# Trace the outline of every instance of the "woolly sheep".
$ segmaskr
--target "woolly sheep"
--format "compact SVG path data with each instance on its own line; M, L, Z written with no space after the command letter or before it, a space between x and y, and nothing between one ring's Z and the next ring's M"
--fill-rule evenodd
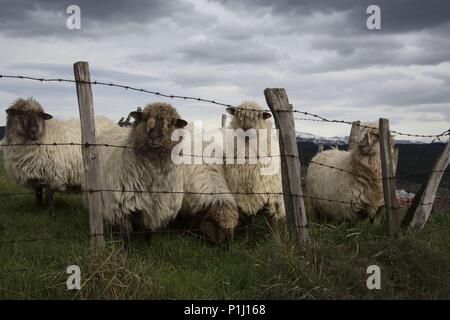
M33 188L36 192L38 204L42 203L42 187L48 187L50 196L54 191L64 191L69 187L80 187L82 183L81 171L82 173L81 151L79 146L54 146L48 145L36 146L29 145L25 146L3 146L5 171L8 177L18 185ZM51 120L52 116L44 112L42 106L32 98L26 99L18 98L7 110L7 120L5 138L5 144L31 144L36 143L41 144L64 143L80 143L80 134L73 124L69 124L56 120Z
M274 157L265 158L271 161L271 165L275 172L268 172L269 174L262 174L263 168L267 168L267 164L259 163L253 164L249 163L241 164L236 163L239 159L235 158L235 164L225 164L224 169L227 182L230 189L233 193L270 193L268 194L235 194L235 198L240 212L243 223L247 228L247 235L252 216L256 215L259 211L264 210L270 219L270 223L285 218L285 213L284 202L282 194L282 187L279 152L278 141L272 134L272 122L267 120L271 117L271 114L263 111L257 103L250 101L245 101L237 108L231 107L227 108L227 112L233 116L227 129L240 129L244 130L255 129L258 133L260 129L267 129L267 150L269 156L273 155ZM252 145L246 140L245 145L246 151L245 156L250 157L250 149L253 149L255 155L259 155L257 151L260 144L260 136L257 135L258 143L256 147ZM269 153L272 149L277 150L274 155ZM235 150L234 154L237 155L237 147L235 144Z
M228 242L234 229L233 208L222 201L225 197L205 197L195 193L220 191L224 191L224 183L220 181L219 172L212 167L200 167L175 164L171 158L172 149L178 142L170 140L175 129L180 129L187 125L186 121L182 120L171 104L161 103L148 104L142 111L131 112L134 121L132 128L117 128L105 133L100 139L100 143L111 143L127 146L131 148L103 148L100 155L101 163L101 173L103 189L112 190L125 190L116 192L106 191L102 192L102 211L106 222L110 225L118 227L127 245L134 227L141 226L152 231L160 229L176 218L181 211L195 223L210 241L220 245ZM134 190L145 190L153 192L131 192ZM211 185L210 181L219 181Z
M306 184L307 194L314 213L324 219L334 221L348 221L369 218L372 222L378 217L384 204L381 174L379 135L377 123L363 123L357 136L358 145L350 151L342 151L335 149L324 151L316 155L312 160L309 166L306 178ZM316 164L315 162L352 172L352 174ZM341 201L345 203L322 200L317 198ZM391 145L394 146L393 139Z
M198 229L211 241L219 245L228 245L229 241L233 238L234 230L238 223L239 216L236 203L226 182L224 168L222 165L203 163L203 164L184 164L183 168L185 180L184 185L185 195L183 199L183 204L181 214L192 228ZM192 137L194 133L193 125L189 125L187 131ZM195 155L195 151L192 144L188 154ZM203 149L207 144L203 142ZM194 157L189 158L194 162Z
M43 188L47 189L47 199L52 206L53 192L58 191L65 191L69 189L80 189L84 179L83 165L80 146L62 145L52 147L52 143L80 143L80 124L78 120L70 120L64 121L52 120L52 116L45 112L40 104L33 98L24 99L19 98L6 110L7 114L6 132L3 144L45 144L35 146L31 145L9 146L3 146L5 170L9 179L19 185L35 189L38 204L42 204ZM100 131L105 130L114 124L105 117L97 117L96 121Z

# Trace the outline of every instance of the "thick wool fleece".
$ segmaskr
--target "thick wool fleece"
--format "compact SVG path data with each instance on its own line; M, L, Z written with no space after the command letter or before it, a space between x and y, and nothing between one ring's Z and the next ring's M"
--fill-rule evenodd
M338 221L368 218L374 221L384 203L381 175L380 150L378 136L378 125L374 123L363 123L357 140L361 143L365 138L368 151L362 154L359 147L349 151L341 151L334 149L318 153L313 159L309 166L306 179L307 195L311 197L309 200L313 208L314 213L325 219ZM355 173L352 174L316 164L315 162ZM317 199L314 198L329 199L349 203L348 204Z
M176 216L181 207L183 196L183 172L181 166L173 164L170 153L173 143L170 139L171 133L179 116L175 109L168 104L156 103L147 106L143 111L143 120L131 129L123 128L117 128L104 134L100 138L101 143L110 143L128 146L132 148L101 148L100 156L101 162L101 169L102 189L115 190L124 190L115 192L111 191L102 192L102 210L104 218L109 224L129 229L131 221L137 219L147 229L156 230L164 226ZM146 146L147 133L154 125L156 119L164 119L162 144L163 152L156 152Z
M239 107L235 109L234 114L228 129L241 129L245 130L252 129L267 129L267 150L270 156L271 149L271 145L275 144L276 154L269 158L271 161L275 161L276 174L270 175L265 175L261 174L261 169L269 165L260 163L252 164L225 164L224 167L226 180L232 193L247 193L245 194L235 194L235 199L237 203L239 210L243 213L250 216L257 214L261 209L265 210L269 217L277 219L281 219L285 217L285 213L284 202L282 194L282 188L281 173L278 143L272 134L272 121L262 118L263 111L255 102L245 101ZM246 150L245 155L249 157L249 148L252 147L247 140L245 144ZM259 140L253 154L258 154ZM235 143L235 157L237 154L237 146Z
M9 178L17 184L23 186L32 187L38 184L48 185L51 190L64 191L68 186L81 187L82 183L82 171L81 150L79 146L60 146L44 145L42 146L4 146L3 149L5 170ZM37 141L31 141L19 133L22 129L20 121L17 117L8 115L6 134L4 141L5 144L32 144L36 143L41 144L64 143L80 143L80 132L73 127L73 122L69 122L54 120L43 121L42 134ZM43 112L41 105L31 98L27 100L19 99L12 104L11 108L26 111Z

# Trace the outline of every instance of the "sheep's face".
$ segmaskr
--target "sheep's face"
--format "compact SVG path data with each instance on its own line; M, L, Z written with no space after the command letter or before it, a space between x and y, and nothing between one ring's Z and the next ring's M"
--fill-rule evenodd
M174 130L185 127L187 124L186 120L181 119L177 112L170 104L162 103L153 103L145 107L143 111L136 111L131 113L131 115L135 120L132 131L130 134L131 141L140 151L149 154L155 154L170 153L172 149L178 142L176 141L171 141L171 136Z
M365 156L372 156L378 153L380 148L379 140L380 136L379 132L378 125L374 123L363 123L361 128L360 128L358 149L361 154ZM394 144L393 138L391 135L391 144L392 148L391 152L393 152L393 148Z
M375 154L379 148L379 134L377 129L377 132L367 132L367 131L363 134L362 138L359 142L358 149L361 154L366 156L370 156Z
M233 238L234 234L234 230L238 222L238 214L236 210L227 208L213 208L204 214L201 220L200 225L200 230L207 239L216 245L224 247L228 247Z
M247 101L243 103L237 108L231 106L225 110L230 114L234 116L232 122L232 126L235 128L240 128L244 130L266 128L266 120L270 118L271 114L262 110L256 103Z
M6 110L7 116L7 125L8 131L13 131L16 135L25 139L26 140L37 141L42 137L45 131L45 121L53 118L52 116L44 112L39 103L32 99L25 100L23 99L19 99L14 102L12 106Z

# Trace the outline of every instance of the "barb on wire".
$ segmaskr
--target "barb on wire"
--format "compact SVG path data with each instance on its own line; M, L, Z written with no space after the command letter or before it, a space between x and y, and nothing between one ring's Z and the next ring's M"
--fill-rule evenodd
M34 147L41 146L68 146L101 147L123 148L126 149L133 149L138 150L143 148L139 146L121 145L110 144L104 143L84 143L64 142L61 143L4 143L0 145L3 147L34 146ZM179 156L188 157L202 158L213 159L224 159L222 160L231 159L261 159L261 160L269 158L279 158L281 154L269 155L245 156L241 156L235 155L232 157L226 155L220 156L213 156L193 154L179 154ZM171 151L159 151L162 153L171 154ZM287 155L285 156L298 158L298 156L294 155Z
M324 117L317 114L314 114L309 112L297 110L292 110L292 112L297 113L304 114L302 115L310 116L317 119L301 118L293 118L296 120L301 120L332 123L337 123L351 125L354 123L351 121L332 119L328 119ZM417 134L405 133L393 130L389 130L393 134L412 137L423 138L436 138L441 137L446 135L450 135L450 129L447 130L440 134L428 135ZM374 129L371 127L360 124L357 126L368 129Z
M198 97L163 93L158 91L144 89L111 82L97 81L84 81L71 79L57 78L48 78L17 75L12 75L0 74L0 79L15 79L28 80L42 82L76 83L78 83L121 88L127 90L151 94L160 97L175 99L187 100L203 102L223 107L241 108L227 103L221 102L215 100ZM328 119L319 115L304 111L292 109L293 110L280 110L277 112L291 112L298 113L316 118L323 122L338 123L348 124L351 125L351 121ZM445 135L450 135L450 130L447 130L445 134L437 135L425 135L405 133L392 130L390 132L399 135L414 137L429 138ZM271 112L269 109L262 110L254 109L247 109L245 110ZM304 119L296 119L300 121ZM359 125L363 127L365 126Z
M229 107L238 108L238 107L225 103L210 99L200 98L202 97L186 96L173 94L169 94L151 90L114 83L110 82L98 81L84 81L71 79L55 78L48 78L27 76L17 75L8 75L0 74L0 79L5 78L27 80L43 82L75 83L87 84L120 88L127 90L150 94L160 97L175 99L187 100L203 102L224 107ZM253 110L256 111L262 111L260 110Z

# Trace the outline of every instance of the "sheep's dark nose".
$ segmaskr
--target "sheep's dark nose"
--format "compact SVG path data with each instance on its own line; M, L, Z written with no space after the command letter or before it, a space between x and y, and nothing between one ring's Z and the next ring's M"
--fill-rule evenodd
M159 134L158 130L155 128L154 128L150 130L150 134L149 135L151 139L155 139L159 138L160 135Z
M31 126L29 129L30 133L32 134L36 134L38 132L39 128L36 126Z

